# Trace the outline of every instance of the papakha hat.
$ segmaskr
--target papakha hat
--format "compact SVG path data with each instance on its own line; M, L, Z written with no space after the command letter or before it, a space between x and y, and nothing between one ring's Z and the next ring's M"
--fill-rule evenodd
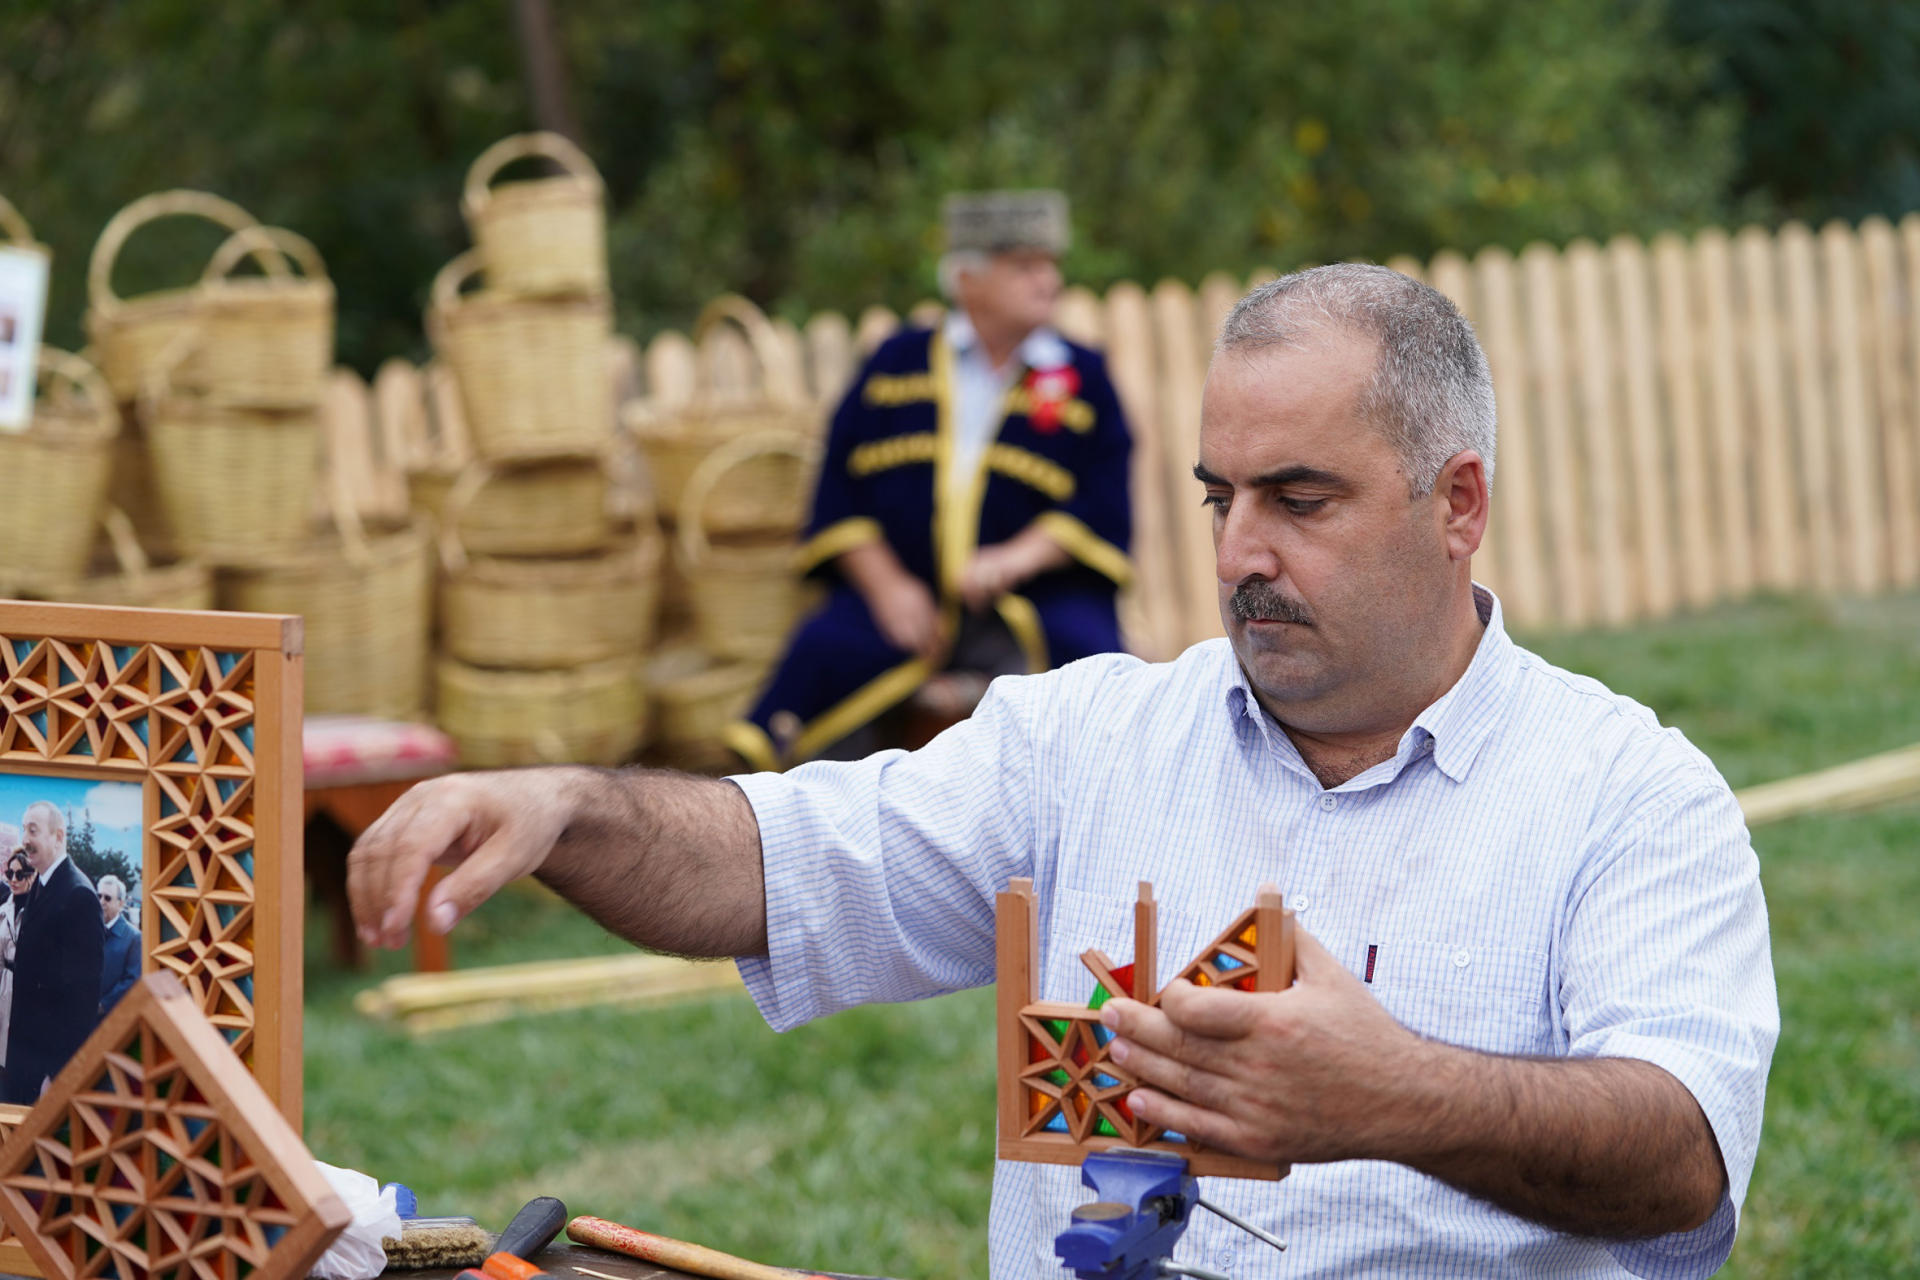
M1039 250L1057 255L1065 252L1071 239L1066 195L1059 190L1011 190L952 194L945 198L943 212L948 252L1001 252L1024 249Z

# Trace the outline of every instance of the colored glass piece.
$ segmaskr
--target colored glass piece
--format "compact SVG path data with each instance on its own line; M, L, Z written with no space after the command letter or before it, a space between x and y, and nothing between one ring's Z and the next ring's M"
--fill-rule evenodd
M1213 963L1216 969L1225 971L1243 967L1243 962L1224 952L1220 952L1211 957Z
M1064 1088L1070 1083L1070 1077L1064 1069L1057 1068L1046 1073L1044 1078L1054 1085Z
M1103 1024L1094 1024L1092 1031L1097 1044L1103 1048L1114 1038L1115 1032Z
M1237 941L1247 947L1252 948L1257 945L1257 927L1254 923L1250 923L1237 937Z
M1094 1084L1100 1088L1110 1088L1119 1085L1120 1081L1114 1077L1103 1072L1095 1071L1094 1076Z
M1057 1113L1042 1127L1047 1131L1056 1132L1065 1134L1069 1132L1068 1123L1063 1113Z
M1101 1116L1095 1123L1094 1132L1100 1136L1119 1137L1118 1133L1110 1121L1105 1116Z
M1045 1019L1043 1025L1048 1028L1058 1041L1064 1041L1070 1025L1066 1019Z
M1109 998L1110 994L1104 984L1097 984L1094 993L1089 1002L1089 1009L1099 1010Z

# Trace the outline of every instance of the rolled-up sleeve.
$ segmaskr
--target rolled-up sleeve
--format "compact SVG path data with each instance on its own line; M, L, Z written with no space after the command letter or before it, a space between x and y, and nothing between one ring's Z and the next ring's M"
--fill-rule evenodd
M1718 778L1689 784L1624 823L1592 860L1592 871L1575 889L1565 930L1560 992L1569 1056L1637 1058L1659 1066L1679 1080L1698 1102L1718 1144L1730 1184L1711 1220L1693 1231L1609 1246L1619 1264L1644 1278L1708 1276L1727 1260L1758 1148L1768 1067L1780 1028L1759 867L1736 799Z
M779 1031L857 1004L918 999L989 983L994 979L994 900L1011 876L1032 875L1033 853L1039 839L1032 732L1033 680L1011 677L996 681L974 715L917 752L887 751L857 762L811 762L786 773L734 777L754 809L761 831L769 945L767 957L739 959L740 973L765 1019Z

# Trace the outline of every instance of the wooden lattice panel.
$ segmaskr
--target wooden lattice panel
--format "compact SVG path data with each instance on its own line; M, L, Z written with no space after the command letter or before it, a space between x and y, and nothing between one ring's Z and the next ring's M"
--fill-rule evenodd
M0 1149L0 1213L45 1276L65 1280L292 1280L303 1275L351 1217L291 1128L181 983L164 972L136 983Z
M138 854L142 972L171 974L297 1132L300 1114L300 621L294 618L99 608L0 601L0 773L92 782L123 782L139 786L142 818ZM31 1265L16 1241L0 1241L0 1271ZM0 1107L0 1138L27 1114L18 1107Z
M1037 966L1037 907L1030 881L1014 880L996 903L999 1024L999 1156L1004 1159L1077 1164L1091 1151L1115 1147L1151 1148L1181 1155L1198 1174L1272 1179L1284 1176L1287 1168L1215 1152L1135 1118L1126 1102L1138 1079L1110 1058L1111 1033L1100 1021L1100 1008L1111 995L1125 995L1156 1006L1165 988L1155 988L1154 909L1150 885L1141 883L1135 921L1136 956L1131 966L1119 967L1097 949L1080 957L1096 985L1093 999L1085 1006L1033 999ZM1291 985L1293 973L1292 919L1272 886L1262 886L1256 902L1181 970L1177 979L1247 991L1277 991Z

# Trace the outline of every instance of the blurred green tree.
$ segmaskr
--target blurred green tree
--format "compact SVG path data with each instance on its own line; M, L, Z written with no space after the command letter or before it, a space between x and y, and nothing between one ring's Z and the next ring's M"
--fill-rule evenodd
M932 292L941 193L979 185L1060 185L1073 197L1077 235L1068 274L1091 285L1326 260L1690 226L1728 214L1738 112L1706 90L1715 53L1678 43L1657 0L1361 0L1335 7L1239 0L980 0L961 6L908 1L578 0L554 10L584 142L609 179L613 263L624 328L643 334L687 320L706 297L731 288L796 316L821 307L904 306ZM183 0L15 0L0 17L0 183L57 251L52 339L75 341L88 248L111 212L147 190L205 186L317 241L340 287L342 355L365 370L388 353L420 351L419 309L434 270L467 242L457 203L466 165L492 139L531 124L509 0L234 0L215 9ZM159 226L137 238L115 278L127 290L184 280L216 236L205 228Z

